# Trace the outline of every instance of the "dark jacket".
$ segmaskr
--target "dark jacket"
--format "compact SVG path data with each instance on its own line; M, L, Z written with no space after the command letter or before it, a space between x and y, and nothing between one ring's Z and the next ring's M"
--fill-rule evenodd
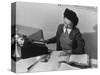
M84 49L85 43L78 28L75 27L71 32L69 36L69 37L72 41L72 54L84 54L85 53ZM63 31L63 28L64 24L60 24L58 27L56 34L56 36L50 39L49 38L47 43L49 44L52 43L57 43L56 46L56 47L58 51L61 50L62 50L62 48L60 44L60 38Z

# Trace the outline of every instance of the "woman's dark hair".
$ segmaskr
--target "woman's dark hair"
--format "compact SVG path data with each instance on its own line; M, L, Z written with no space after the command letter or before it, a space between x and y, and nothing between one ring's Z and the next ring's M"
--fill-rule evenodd
M79 20L76 13L73 11L67 8L66 7L64 14L64 18L68 18L68 19L72 21L70 22L72 22L74 26L73 26L74 28L77 24Z

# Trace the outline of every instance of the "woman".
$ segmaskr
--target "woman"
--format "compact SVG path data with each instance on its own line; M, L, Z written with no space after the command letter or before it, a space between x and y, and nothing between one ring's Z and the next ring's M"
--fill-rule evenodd
M56 34L56 36L50 39L43 41L48 44L52 43L56 43L57 52L58 51L62 51L62 50L69 54L71 53L72 54L84 54L85 53L84 48L85 43L81 35L80 30L76 27L78 23L79 20L76 13L73 11L67 8L66 10L65 8L64 17L63 21L64 19L64 24L60 24L58 27Z

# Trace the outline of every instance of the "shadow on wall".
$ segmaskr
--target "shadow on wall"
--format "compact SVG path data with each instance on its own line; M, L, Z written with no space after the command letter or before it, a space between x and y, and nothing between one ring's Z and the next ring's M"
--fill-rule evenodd
M26 35L29 39L34 40L39 40L43 39L43 33L42 29L38 29L33 27L24 26L20 25L16 25L16 33L23 34L21 35Z
M97 26L96 24L93 28L95 32L88 33L84 33L82 34L83 38L85 41L85 49L86 53L88 53L91 58L93 58L97 59Z

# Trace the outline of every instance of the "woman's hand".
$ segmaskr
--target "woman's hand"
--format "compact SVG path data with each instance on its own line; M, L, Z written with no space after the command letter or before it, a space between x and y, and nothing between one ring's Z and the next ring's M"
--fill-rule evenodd
M48 40L44 40L43 42L47 44L48 44Z
M66 52L64 51L62 51L59 56L65 56L66 54Z
M65 50L61 52L60 55L61 56L66 56L72 53L72 50Z
M70 54L72 53L72 50L68 50L67 53Z

